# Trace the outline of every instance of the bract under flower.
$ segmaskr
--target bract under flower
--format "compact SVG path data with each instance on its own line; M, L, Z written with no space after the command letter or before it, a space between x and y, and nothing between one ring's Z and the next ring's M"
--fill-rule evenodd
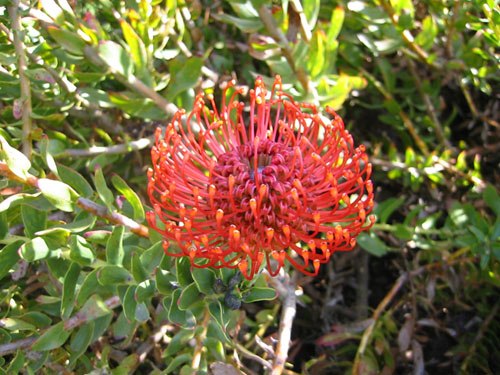
M197 94L193 110L186 118L185 110L179 110L167 127L164 136L159 128L156 133L156 143L151 152L153 167L149 172L148 194L155 211L147 214L149 224L168 239L177 242L177 252L171 249L168 241L164 241L164 250L168 255L189 257L194 267L238 267L247 279L252 279L265 262L271 275L276 275L287 261L306 275L317 275L321 263L327 262L333 252L351 250L355 245L355 237L373 224L374 218L367 219L373 207L373 186L370 178L372 168L363 145L355 147L350 133L345 128L342 120L330 107L325 109L333 119L329 120L319 114L314 106L295 102L291 96L282 91L281 77L277 76L269 94L260 77L256 79L255 89L251 90L249 111L236 98L243 93L243 89L234 89L232 95L228 96L229 89L234 87L234 82L229 82L224 92L221 107L218 111L212 95Z

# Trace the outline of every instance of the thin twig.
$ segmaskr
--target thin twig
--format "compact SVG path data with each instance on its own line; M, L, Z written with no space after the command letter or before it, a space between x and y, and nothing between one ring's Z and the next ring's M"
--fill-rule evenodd
M429 151L427 146L425 142L421 139L415 127L410 119L406 113L400 108L399 114L405 126L413 138L416 144L424 155L429 155ZM379 81L371 74L363 68L359 66L359 69L364 76L371 82L388 101L395 101L395 99L391 93L385 88L383 84ZM346 57L347 61L350 60Z
M388 15L396 29L399 31L404 41L413 52L417 55L420 60L433 67L438 69L442 69L441 64L429 60L429 55L420 46L415 43L414 38L410 31L406 29L404 30L400 30L399 25L399 18L393 8L389 1L385 0L381 0L380 4Z
M23 153L30 159L32 151L31 136L32 124L31 115L32 111L31 94L30 82L28 76L26 75L27 67L27 63L25 53L25 47L21 37L21 30L20 26L21 22L18 11L19 5L19 0L12 0L12 5L8 6L8 11L11 22L11 26L13 35L13 41L16 55L18 59L18 69L20 85L20 90L22 106L22 135Z
M130 229L130 231L140 236L148 238L149 236L149 228L123 215L116 212L109 212L107 208L85 198L80 197L75 201L76 205L84 210L115 224L122 225ZM8 179L22 183L38 189L38 178L29 174L26 177L22 178L14 174L4 162L0 162L0 174Z
M268 369L272 369L272 365L267 361L259 356L253 353L246 348L242 345L236 342L235 347L240 354L245 357L255 361L262 365L264 367Z
M265 27L273 39L280 44L281 51L292 69L296 75L299 81L306 92L310 90L311 86L308 78L304 71L296 66L289 43L285 36L281 30L277 25L271 13L266 4L262 4L258 10L259 16Z
M297 275L295 271L291 276L285 275L285 280L284 282L287 294L281 295L282 301L282 309L278 335L278 341L275 353L276 353L276 357L275 357L270 375L281 375L285 366L291 339L291 333L293 322L296 312L296 295L295 295ZM271 278L273 284L278 282L276 278Z
M204 341L206 337L208 325L210 322L210 315L208 307L205 310L203 318L200 325L202 327L202 331L196 336L196 343L193 356L191 367L194 373L198 371L200 364Z
M443 129L437 115L433 104L429 97L424 91L421 84L421 79L418 74L416 70L416 65L411 58L407 60L409 69L414 79L414 82L419 93L426 107L426 110L431 120L435 134L441 145L445 147L450 148L451 146L447 138L445 137Z
M123 225L129 229L133 233L142 237L149 238L149 229L145 226L136 222L128 217L113 211L114 212L109 212L106 207L100 205L88 199L79 197L77 200L77 205L84 210L104 219L105 219L114 224Z
M101 154L105 154L109 155L114 154L122 154L140 150L150 147L154 141L154 137L147 138L143 138L123 144L121 144L110 146L94 146L87 149L67 149L63 152L61 154L55 155L56 158L61 157L86 157L95 156Z
M0 345L0 357L15 352L19 349L26 349L32 346L39 337L37 336L32 336L12 342ZM86 323L94 318L87 314L83 314L78 311L75 315L64 323L64 329L69 330ZM114 296L104 301L105 305L110 309L114 309L120 305L120 300L118 296ZM54 326L51 326L44 331L50 330Z
M130 89L152 100L158 108L167 114L171 119L178 110L178 109L174 104L167 101L157 92L145 84L132 74L126 77L114 67L108 64L101 58L93 47L89 46L85 46L84 53L85 58L94 64L106 70L110 73L114 75L116 79L125 85Z

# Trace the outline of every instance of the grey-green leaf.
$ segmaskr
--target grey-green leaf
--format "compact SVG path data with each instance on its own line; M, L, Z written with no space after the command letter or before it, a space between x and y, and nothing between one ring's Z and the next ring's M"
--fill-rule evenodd
M70 267L67 272L64 278L63 285L63 289L61 305L61 315L63 319L68 319L72 313L75 302L75 290L79 275L80 275L81 268L76 262L72 262Z
M112 233L107 242L106 249L106 258L108 263L112 265L121 265L123 261L124 256L123 239L124 230L124 226L118 225L113 228Z
M35 351L45 351L54 349L59 347L63 345L66 341L71 333L71 330L67 330L64 326L64 322L62 321L52 327L36 340L31 349Z

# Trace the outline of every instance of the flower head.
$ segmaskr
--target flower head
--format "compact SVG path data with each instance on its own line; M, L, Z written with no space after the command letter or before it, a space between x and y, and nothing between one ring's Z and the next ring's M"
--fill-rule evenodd
M196 96L193 110L186 119L184 110L179 110L167 127L164 137L160 128L156 132L156 143L151 152L153 168L148 171L148 193L155 212L148 212L148 223L168 239L178 242L173 252L168 241L164 241L164 250L168 255L189 257L194 267L238 267L247 279L252 279L265 262L271 275L276 275L286 260L306 275L317 275L321 263L327 262L333 252L351 250L355 245L355 238L360 232L369 228L374 219L366 220L373 207L373 186L370 179L371 169L364 146L355 147L350 133L345 128L342 120L330 107L325 109L333 119L329 120L319 114L314 106L295 102L290 95L282 91L281 77L277 76L270 94L259 76L256 80L254 89L250 91L249 114L243 102L236 101L237 96L243 94L243 89L235 89L228 102L228 90L235 82L229 82L225 90L219 111L212 96L207 94L208 107L203 93Z

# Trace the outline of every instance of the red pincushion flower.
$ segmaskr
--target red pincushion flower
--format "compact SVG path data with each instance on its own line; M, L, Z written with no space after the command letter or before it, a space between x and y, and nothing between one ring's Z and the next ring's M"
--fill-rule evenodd
M193 110L187 118L187 126L181 125L186 111L179 110L167 127L163 138L161 129L156 130L156 144L151 151L153 168L148 171L148 193L155 212L148 212L148 223L166 238L178 242L177 252L170 252L168 240L163 243L166 254L177 256L188 256L195 267L238 267L247 279L252 279L265 261L271 275L276 275L286 260L306 275L317 275L321 263L327 262L333 252L351 250L355 244L355 237L373 224L373 217L366 223L373 206L373 186L370 178L371 168L363 145L354 148L352 135L344 128L343 120L330 108L325 109L334 118L329 122L319 114L313 105L296 103L288 94L282 92L281 78L277 75L269 97L261 78L256 79L254 90L250 90L250 110L246 113L244 104L235 100L244 91L237 88L227 104L226 93L228 88L234 86L234 82L229 83L224 91L222 108L218 111L212 95L207 96L212 108L206 106L203 92L196 97ZM157 225L156 214L164 225Z

